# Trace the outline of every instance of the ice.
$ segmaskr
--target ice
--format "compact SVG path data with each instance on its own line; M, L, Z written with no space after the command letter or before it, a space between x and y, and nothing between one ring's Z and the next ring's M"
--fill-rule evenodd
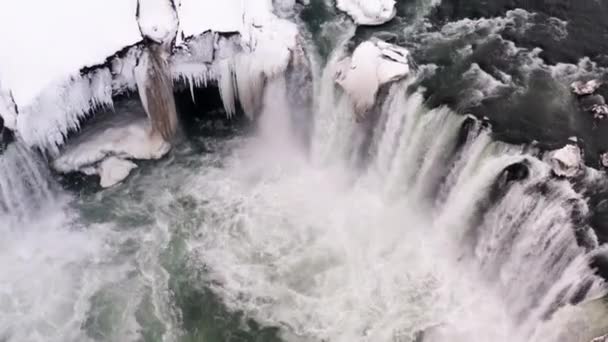
M128 177L128 176L133 169L137 168L137 165L133 162L115 157L109 157L101 162L99 166L100 184L103 188L108 188L113 186L121 182Z
M31 13L24 13L31 7L41 7L30 0L9 6L0 4L0 43L16 47L11 52L0 57L0 78L5 91L13 94L19 112L14 125L25 143L56 154L70 132L79 130L83 119L100 109L113 106L113 96L138 89L135 68L149 46L142 44L142 33L154 41L166 43L173 40L178 21L184 36L195 35L174 48L171 57L162 56L169 65L172 81L185 81L190 88L206 86L211 82L218 84L228 116L234 115L238 99L248 116L253 117L258 113L266 81L284 73L291 59L291 52L297 43L298 31L295 23L276 17L272 0L214 2L185 0L176 5L177 17L171 1L155 0L139 0L139 6L137 0L104 2L95 0L83 4L75 0L61 0L50 5L43 4L46 15L38 15L32 20L38 20L34 31L23 22L2 18L8 13L12 17L31 17ZM21 32L15 29L23 29L23 34L9 36L3 32ZM238 32L238 35L223 36L217 32ZM290 2L284 2L281 10L294 5ZM199 30L214 31L200 34ZM167 54L170 48L164 43Z
M356 23L362 25L379 25L387 22L393 19L396 15L395 0L337 0L336 4L339 10L346 12L350 16L351 16Z
M361 43L355 50L352 57L346 58L340 62L336 75L336 82L346 91L354 105L355 111L358 115L364 115L373 105L376 99L376 95L380 86L407 76L410 72L409 60L409 53L406 49L378 40L372 40Z
M28 106L20 108L17 123L18 131L25 142L31 146L45 147L52 152L57 152L59 147L64 141L65 137L69 131L80 129L80 120L86 117L92 109L96 109L113 106L112 93L112 78L109 70L105 68L83 76L74 76L67 82L59 82L49 86Z
M176 10L170 0L138 0L138 6L137 19L140 30L143 36L148 38L160 44L165 43L169 43L176 37L178 29L178 19Z
M181 0L178 10L181 31L186 37L200 34L207 31L224 32L237 32L241 31L243 24L242 20L244 12L244 5L242 0L205 1L197 0Z
M170 150L171 145L164 141L159 135L153 134L151 125L139 108L129 105L121 107L121 113L107 113L101 114L102 118L93 123L65 145L58 157L52 162L52 166L57 172L65 173L79 171L89 175L100 174L103 184L109 184L119 179L118 175L125 173L128 166L127 159L144 160L154 160L162 158ZM109 162L109 158L115 158Z
M30 106L46 89L75 77L82 67L103 63L105 59L124 47L131 45L142 39L135 18L137 0L57 0L53 1L21 0L0 2L0 45L4 47L0 59L0 77L5 88L11 90L19 107Z

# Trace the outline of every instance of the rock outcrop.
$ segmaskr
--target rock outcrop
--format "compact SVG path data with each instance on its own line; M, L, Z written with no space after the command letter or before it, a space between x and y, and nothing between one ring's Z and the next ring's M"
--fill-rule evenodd
M350 98L353 104L355 112L358 117L362 117L372 107L376 100L376 96L380 86L406 77L411 73L410 62L410 55L407 49L391 44L385 42L381 40L374 39L360 44L354 51L352 57L347 57L338 63L335 80L344 90Z
M550 163L552 167L553 173L559 177L571 178L577 175L581 169L583 164L581 148L573 144L569 144L561 149L552 152L550 158Z

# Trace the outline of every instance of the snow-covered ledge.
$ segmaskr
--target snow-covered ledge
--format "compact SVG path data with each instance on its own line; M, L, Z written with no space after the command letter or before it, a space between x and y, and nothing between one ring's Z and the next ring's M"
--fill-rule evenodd
M0 3L0 10L12 18L32 18L28 21L18 20L0 22L0 43L11 48L9 53L0 55L0 75L3 89L0 93L0 112L8 127L12 127L23 142L48 153L55 161L54 165L63 172L96 168L95 173L102 174L104 165L116 166L125 172L133 166L113 159L105 165L104 160L118 156L123 160L154 157L117 149L116 144L104 145L103 153L90 146L102 142L90 136L91 144L81 141L88 148L63 147L68 133L80 130L82 120L97 111L114 108L114 96L138 90L150 122L145 128L142 121L135 126L115 127L105 133L111 141L117 135L124 140L139 137L141 142L149 143L153 151L158 139L169 140L175 129L175 102L171 95L173 82L185 82L192 88L214 83L218 86L228 115L234 114L238 100L248 116L254 117L260 113L266 84L285 73L299 42L297 25L274 15L273 0L226 0L219 3L213 0L88 0L58 0L51 3L36 3L37 13L30 12L31 0ZM28 26L32 22L40 23L41 33ZM78 153L91 154L83 157L74 157Z
M338 9L348 14L358 25L381 25L393 19L396 14L395 0L337 0L336 5Z
M379 87L387 83L393 82L408 76L411 72L410 65L410 55L407 49L375 39L360 44L354 51L352 57L347 57L338 63L335 79L348 95L352 102L356 114L361 117L374 105Z

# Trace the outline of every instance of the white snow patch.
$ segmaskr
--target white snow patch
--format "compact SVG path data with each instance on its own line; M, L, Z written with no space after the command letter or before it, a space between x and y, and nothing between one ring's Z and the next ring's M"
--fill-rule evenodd
M338 9L348 14L357 24L364 25L379 25L387 22L393 19L396 14L395 0L337 0L336 4Z
M582 154L581 150L577 145L570 144L560 149L552 152L550 157L550 161L553 171L557 176L570 178L575 176L581 169L583 163L582 158Z
M350 98L358 115L362 115L374 105L377 93L381 85L403 78L410 74L409 57L409 52L407 49L378 40L372 40L360 44L355 50L352 57L348 57L341 61L339 63L335 78L337 83L343 88Z
M106 58L121 49L140 41L141 37L136 20L136 0L58 0L50 1L28 0L0 1L0 45L3 51L0 55L0 74L4 88L12 91L15 101L20 108L30 106L48 88L56 85L68 75L75 75L82 67L103 63Z
M121 159L116 157L109 157L101 162L99 166L100 184L103 188L107 188L115 185L121 182L128 177L128 176L133 169L137 168L136 164L130 161Z
M177 14L173 6L169 0L139 0L139 11L138 24L142 35L151 39L160 44L165 43L169 43L174 39L177 34L178 28L178 21Z
M572 92L578 95L590 95L596 92L602 84L602 82L598 80L592 79L594 80L586 81L588 82L578 81L574 82L570 85Z
M178 12L181 32L187 37L197 35L207 31L224 32L240 32L243 26L244 4L243 0L224 0L220 1L190 0L182 0L178 7Z
M150 134L151 127L146 118L142 117L135 119L112 120L108 123L103 123L91 130L84 132L78 137L72 140L52 163L53 168L58 171L64 173L89 169L106 158L112 156L127 159L153 160L159 159L169 151L171 146L159 136Z

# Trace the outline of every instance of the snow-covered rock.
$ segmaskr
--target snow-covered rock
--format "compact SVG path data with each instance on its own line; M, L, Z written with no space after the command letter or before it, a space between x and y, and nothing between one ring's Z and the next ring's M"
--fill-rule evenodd
M396 14L395 0L337 0L337 8L346 13L358 24L363 25L380 25L393 19Z
M603 335L605 336L598 337L592 340L591 342L608 342L608 335Z
M554 174L560 177L565 177L570 178L575 176L581 170L583 163L581 150L577 145L569 144L561 149L551 152L550 161Z
M142 36L147 38L159 44L169 44L175 39L178 31L178 19L176 9L172 0L138 0L137 13L137 22Z
M128 176L133 169L137 168L136 164L128 160L121 159L116 157L109 157L101 162L98 168L99 172L100 180L100 185L104 188L111 187L121 182L128 177Z
M337 70L335 78L336 82L343 88L350 98L353 103L356 115L362 116L372 107L375 102L377 93L380 87L384 84L398 80L410 75L409 52L407 49L379 40L371 40L361 43L355 50L352 56L340 61Z
M581 96L594 94L593 93L602 85L602 82L594 79L586 82L580 81L573 82L570 87L571 87L572 92L576 94Z

